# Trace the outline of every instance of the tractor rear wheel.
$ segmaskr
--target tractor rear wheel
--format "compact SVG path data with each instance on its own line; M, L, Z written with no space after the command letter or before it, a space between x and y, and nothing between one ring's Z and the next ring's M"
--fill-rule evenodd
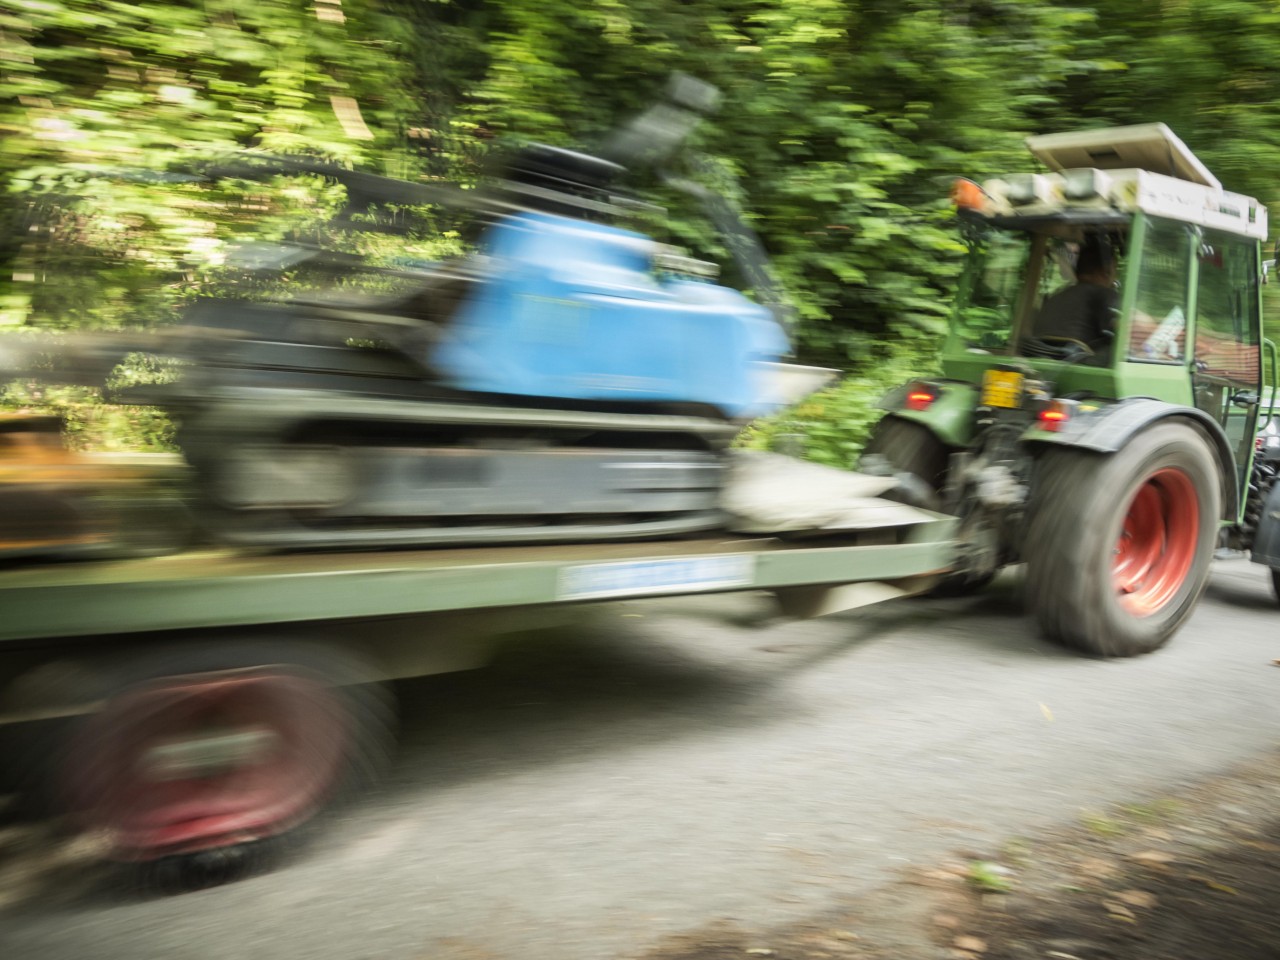
M934 494L933 502L918 504L933 509L941 509L941 500L937 495L943 486L949 457L947 448L932 432L920 424L893 416L887 416L877 424L863 451L863 456L878 455L887 460L894 470L918 477Z
M1036 467L1036 488L1023 553L1027 563L1026 597L1043 631L1055 641L1104 657L1132 656L1153 651L1167 642L1194 609L1206 582L1216 542L1221 510L1221 483L1217 461L1202 433L1187 423L1165 421L1137 435L1112 456L1072 449L1050 449L1040 457Z

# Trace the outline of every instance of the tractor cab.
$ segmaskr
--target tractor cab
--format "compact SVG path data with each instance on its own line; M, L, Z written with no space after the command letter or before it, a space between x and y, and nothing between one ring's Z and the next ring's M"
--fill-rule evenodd
M942 364L946 379L988 387L978 399L980 406L1021 405L1037 393L1008 387L1038 380L1041 396L1091 402L1144 396L1201 409L1224 428L1241 464L1246 463L1256 423L1260 385L1260 245L1267 235L1267 210L1255 199L1225 191L1217 179L1163 123L1032 137L1027 148L1050 172L1021 174L985 182L959 181L953 191L970 253L957 296Z

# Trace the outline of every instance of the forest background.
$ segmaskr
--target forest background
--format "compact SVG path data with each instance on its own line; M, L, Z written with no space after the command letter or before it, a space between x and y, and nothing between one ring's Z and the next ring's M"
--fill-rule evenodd
M236 238L271 235L323 206L316 192L283 191L267 205L237 202L158 176L192 159L241 148L321 156L356 168L412 179L475 182L495 144L514 139L583 146L650 104L673 69L720 86L724 104L697 133L697 146L737 179L737 198L765 244L796 308L799 358L845 371L845 381L763 428L758 438L800 434L808 457L829 463L852 463L885 388L932 366L963 251L947 197L950 181L1029 168L1022 141L1028 134L1158 120L1169 124L1231 189L1258 197L1280 216L1280 2L1273 0L322 0L0 0L0 332L115 329L172 323L182 304L216 282L217 265ZM107 407L87 391L9 384L0 396L3 407L52 409L66 416L76 444L111 449L165 449L170 425L152 409ZM725 254L700 214L674 196L658 196L668 209L663 238L722 262ZM418 254L449 252L456 237L417 236ZM1280 340L1280 303L1267 303L1269 335Z

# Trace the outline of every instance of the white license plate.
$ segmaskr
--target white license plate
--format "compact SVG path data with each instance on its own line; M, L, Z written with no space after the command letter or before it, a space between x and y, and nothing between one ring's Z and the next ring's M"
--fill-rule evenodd
M750 586L754 581L754 557L738 555L596 563L567 567L560 573L559 596L562 600L600 599L618 597L689 593Z

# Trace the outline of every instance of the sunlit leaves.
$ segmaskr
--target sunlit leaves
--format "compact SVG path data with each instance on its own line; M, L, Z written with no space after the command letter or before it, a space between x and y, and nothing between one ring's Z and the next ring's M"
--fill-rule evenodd
M234 148L303 152L395 175L477 181L499 137L589 145L652 101L669 70L685 70L723 88L724 106L695 135L696 145L733 170L741 184L733 193L767 246L795 304L802 355L856 372L917 367L935 346L961 255L946 196L952 176L980 178L1026 167L1025 135L1113 123L1166 121L1236 190L1280 201L1280 5L1247 0L1159 3L1136 0L341 0L341 17L319 18L309 0L0 0L0 185L5 191L0 258L0 320L66 327L152 323L206 282L198 266L247 230L278 237L291 217L316 227L329 198L279 196L265 209L233 206L234 187L199 189L88 175L128 168L163 170ZM631 183L669 211L643 228L729 266L726 252L700 210L642 175ZM458 249L455 238L413 238L420 250ZM59 273L64 283L40 285L14 278ZM829 408L862 424L863 414L837 404ZM334 107L353 103L357 112L343 120Z

